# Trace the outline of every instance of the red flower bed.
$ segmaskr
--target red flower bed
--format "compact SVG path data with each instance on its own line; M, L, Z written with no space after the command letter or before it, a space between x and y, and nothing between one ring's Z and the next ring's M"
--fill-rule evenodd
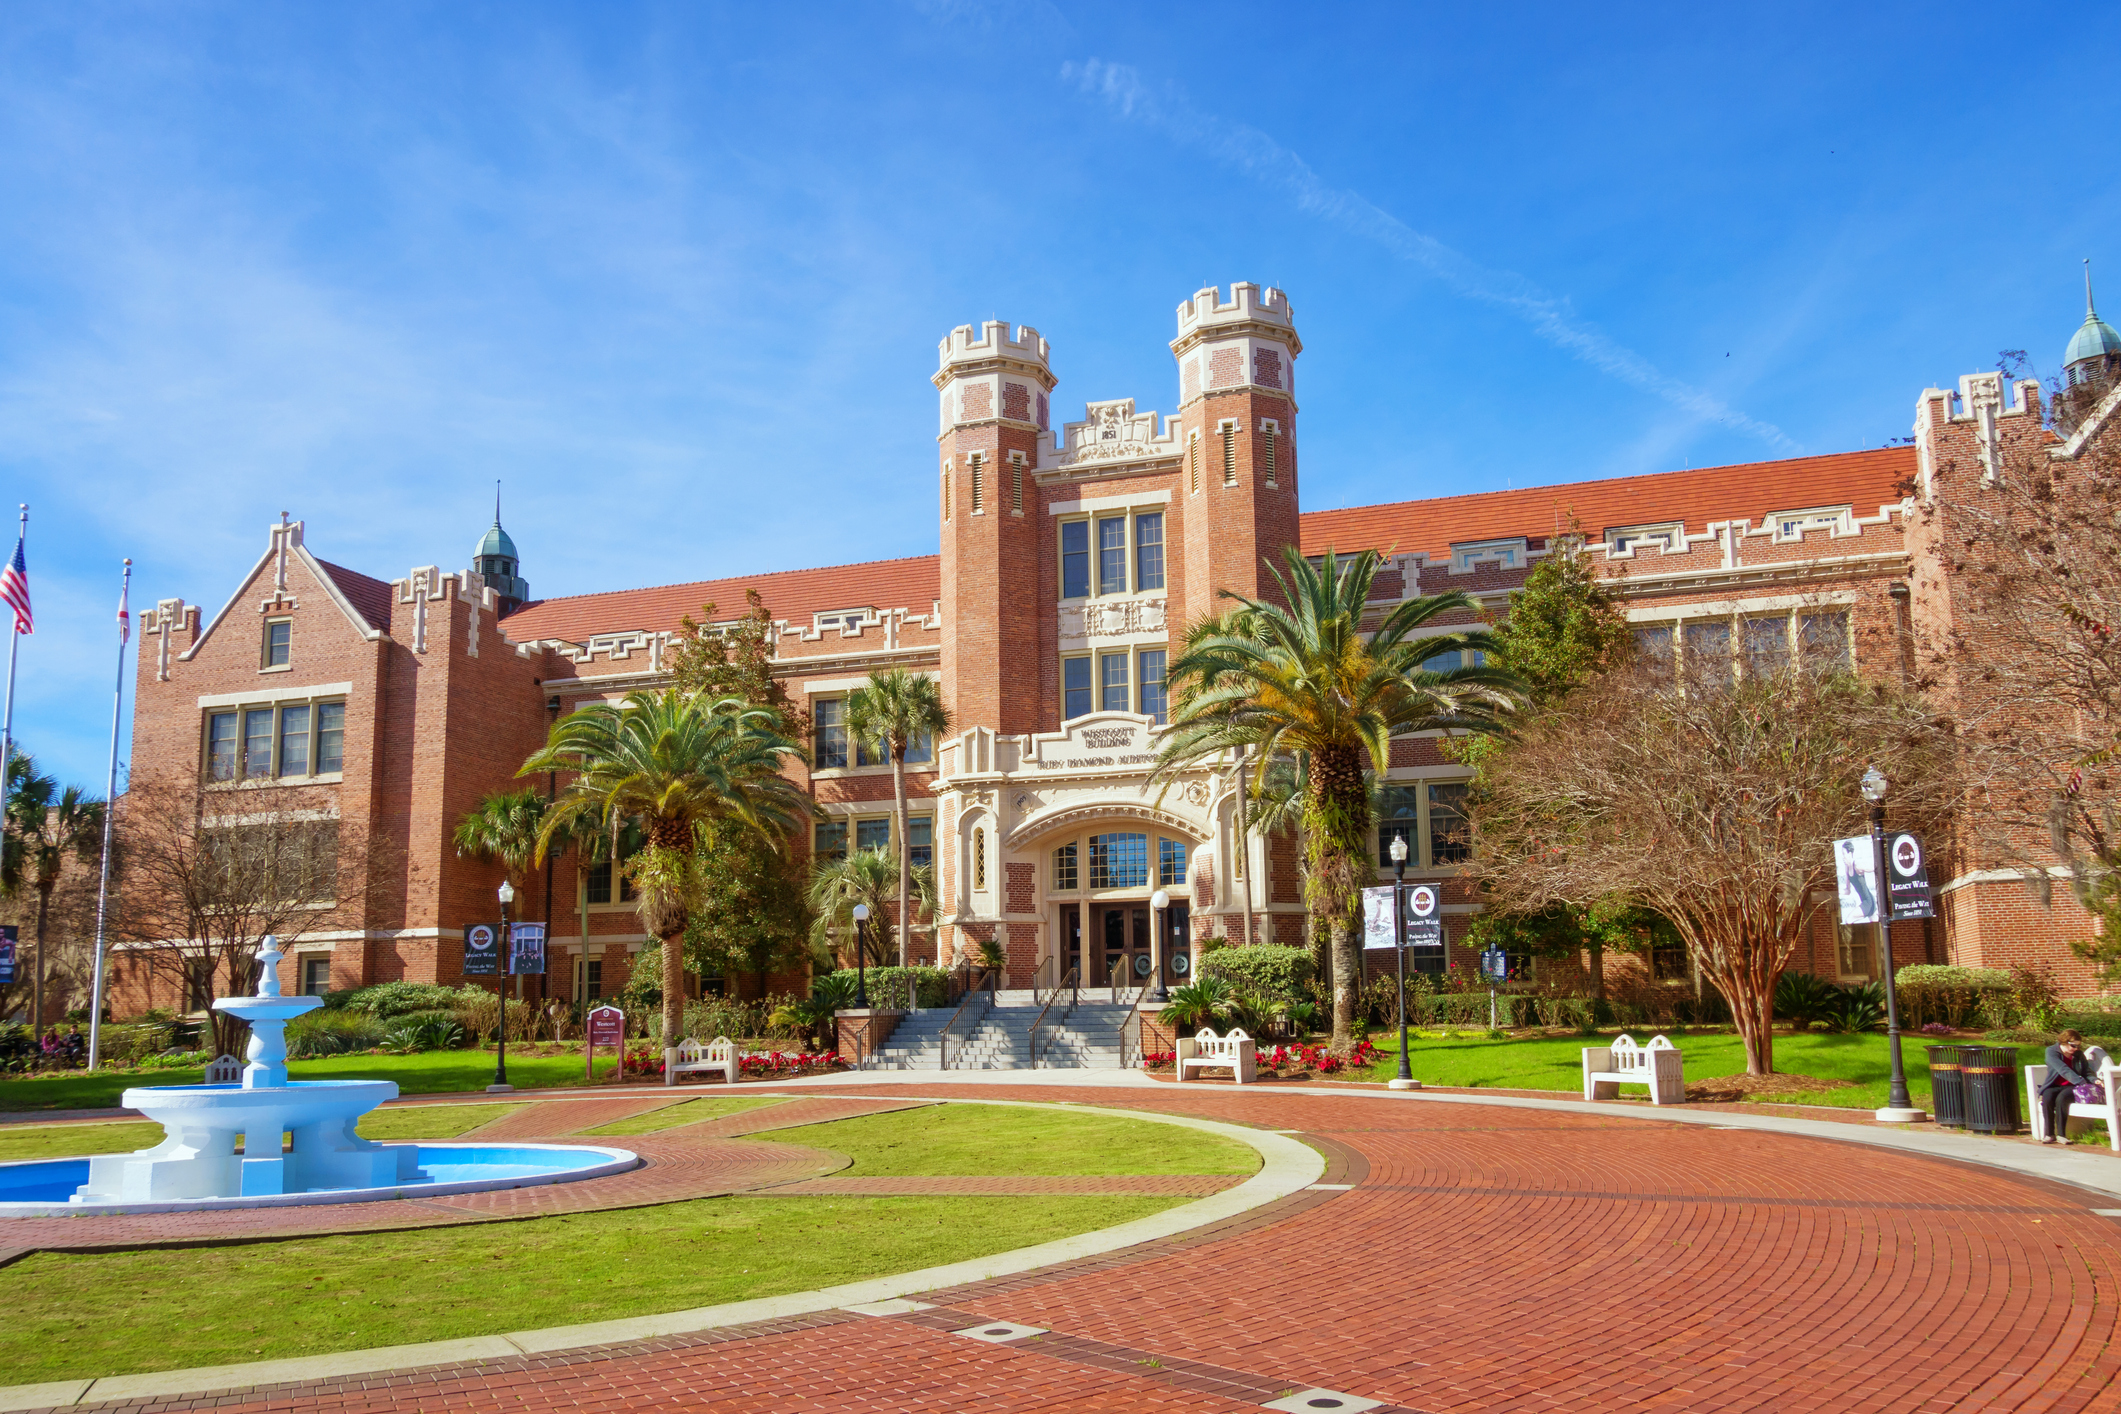
M787 1053L775 1051L768 1053L747 1053L738 1057L739 1075L747 1077L786 1076L841 1068L845 1063L836 1051ZM665 1074L665 1063L662 1051L658 1049L627 1050L622 1061L624 1075L629 1078L662 1078Z
M1325 1047L1298 1043L1257 1048L1255 1054L1258 1071L1271 1074L1314 1072L1323 1075L1332 1075L1351 1068L1359 1070L1371 1064L1378 1054L1377 1047L1367 1040L1358 1041L1349 1056L1336 1055ZM1164 1070L1172 1068L1176 1061L1175 1052L1144 1053L1142 1063L1144 1070Z

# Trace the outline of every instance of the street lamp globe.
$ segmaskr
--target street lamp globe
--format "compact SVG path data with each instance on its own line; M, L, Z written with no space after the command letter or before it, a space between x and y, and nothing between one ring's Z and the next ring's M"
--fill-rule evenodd
M1151 901L1153 907L1158 910L1162 910L1168 907L1170 900L1169 894L1166 890L1160 889L1153 894Z
M1389 849L1389 856L1395 865L1403 864L1408 856L1408 846L1404 836L1396 834L1392 837Z
M1867 769L1861 780L1862 793L1868 802L1875 805L1883 801L1887 792L1888 782L1881 772L1874 766Z
M511 883L504 879L497 892L499 902L505 906L513 902L515 898L515 891Z
M858 903L852 907L852 917L858 923L864 922L870 917L870 910L866 904Z

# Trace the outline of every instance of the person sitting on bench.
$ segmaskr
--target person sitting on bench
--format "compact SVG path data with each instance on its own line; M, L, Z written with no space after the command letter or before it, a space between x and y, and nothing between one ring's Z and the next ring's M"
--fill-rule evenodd
M2039 1095L2047 1119L2042 1143L2066 1142L2068 1114L2076 1085L2097 1083L2098 1071L2085 1072L2091 1069L2084 1058L2084 1041L2076 1030L2064 1030L2058 1034L2056 1042L2047 1048L2045 1059L2048 1074Z

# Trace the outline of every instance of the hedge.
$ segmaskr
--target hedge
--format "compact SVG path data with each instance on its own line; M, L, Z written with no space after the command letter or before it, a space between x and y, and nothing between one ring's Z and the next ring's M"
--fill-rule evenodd
M950 972L932 966L898 967L868 967L865 972L867 994L873 1007L888 1010L902 1009L905 1003L908 977L916 979L918 1006L924 1009L946 1006ZM845 978L851 1005L857 969L844 968L830 975L836 978Z
M1314 970L1313 960L1307 949L1269 944L1255 944L1212 950L1203 957L1200 976L1224 980L1234 990L1269 999L1294 1001L1304 998Z
M1911 963L1894 974L1901 1022L1904 1029L1918 1029L1926 1024L1940 1023L1957 1028L1977 1023L1990 1027L2007 1027L2017 1023L2017 1008L2012 998L2009 972L2005 970Z

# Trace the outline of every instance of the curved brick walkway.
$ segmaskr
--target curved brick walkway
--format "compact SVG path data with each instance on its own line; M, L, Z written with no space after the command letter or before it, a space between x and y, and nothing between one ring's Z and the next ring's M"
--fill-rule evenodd
M645 1343L127 1406L131 1408L538 1411L548 1409L1243 1410L1317 1387L1369 1400L1339 1406L1430 1411L2064 1411L2121 1409L2121 1222L2090 1211L2111 1199L1993 1169L1799 1136L1550 1111L1400 1102L1358 1095L1277 1096L1229 1088L1116 1092L985 1085L957 1094L1164 1111L1302 1132L1332 1160L1320 1186L1210 1229L1056 1268L886 1304L876 1315L835 1312ZM952 1094L932 1084L861 1088L863 1098ZM1010 1328L1025 1332L989 1341L951 1331Z

